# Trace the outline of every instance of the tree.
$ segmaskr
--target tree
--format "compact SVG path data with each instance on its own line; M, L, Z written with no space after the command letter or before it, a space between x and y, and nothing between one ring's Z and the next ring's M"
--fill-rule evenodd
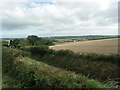
M50 45L48 46L53 45L53 40L45 39L44 40L44 45Z
M15 49L18 45L19 43L20 45L20 40L18 39L14 39L16 40L10 40L10 46L15 47Z
M31 35L27 37L28 40L31 45L35 45L36 43L39 39L40 38L34 35Z
M38 37L34 35L31 35L27 37L28 42L29 40L30 45L53 45L53 40L51 40L43 38Z

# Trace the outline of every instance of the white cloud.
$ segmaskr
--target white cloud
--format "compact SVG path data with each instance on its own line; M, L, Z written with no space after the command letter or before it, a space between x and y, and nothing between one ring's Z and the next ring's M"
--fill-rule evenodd
M39 33L47 34L42 36L49 36L57 34L64 35L74 35L93 34L103 34L102 32L104 31L104 35L105 34L117 34L117 18L118 20L117 13L117 4L116 2L112 3L113 2L108 2L108 0L105 1L104 4L99 2L86 2L88 3L82 2L78 3L74 2L68 2L48 3L39 3L41 2L33 3L35 2L27 3L17 3L19 2L13 3L4 3L3 8L3 32L12 31L21 30L21 35L26 29L26 33L28 32L29 34L29 30L33 30L38 32ZM48 31L48 33L42 33L46 31Z

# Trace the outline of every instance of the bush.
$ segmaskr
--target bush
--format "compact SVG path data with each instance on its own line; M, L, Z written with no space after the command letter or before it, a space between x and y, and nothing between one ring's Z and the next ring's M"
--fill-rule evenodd
M8 42L6 41L2 41L2 46L4 46L8 47Z
M39 55L38 54L42 56L48 54L52 53L54 51L51 49L49 49L49 47L45 45L40 45L42 46L36 46L30 47L30 52L33 54Z
M107 62L118 63L120 58L120 55L118 54L105 55L101 54L90 53L84 54L83 53L79 55L80 58L81 56L81 58L93 61L103 61Z
M70 57L74 55L74 52L69 50L58 50L60 51L56 51L56 55L63 56L70 56Z

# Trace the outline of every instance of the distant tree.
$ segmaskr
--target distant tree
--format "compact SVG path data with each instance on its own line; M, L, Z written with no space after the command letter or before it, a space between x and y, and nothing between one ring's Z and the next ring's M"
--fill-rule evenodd
M15 47L15 49L18 45L19 43L20 45L20 40L18 39L14 39L16 40L10 40L10 46Z
M45 39L44 41L44 45L53 45L53 40Z
M28 42L29 40L30 45L53 45L53 40L46 39L42 38L39 37L34 35L31 35L27 37Z
M28 40L26 39L21 39L20 42L21 45L24 46L29 46L30 45Z
M40 38L34 35L31 35L27 37L27 39L31 45L36 45L36 43Z

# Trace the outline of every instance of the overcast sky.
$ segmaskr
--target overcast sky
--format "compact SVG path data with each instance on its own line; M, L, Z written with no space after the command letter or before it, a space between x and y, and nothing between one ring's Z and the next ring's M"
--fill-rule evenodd
M4 2L1 1L0 5L1 9L2 19L2 34L3 38L14 38L19 37L17 38L26 37L29 35L37 35L41 37L52 36L60 36L87 35L117 35L118 33L118 1L120 0L76 0L76 3L75 0L65 0L49 0L42 2L39 0L21 0L8 2L8 0L4 0Z

